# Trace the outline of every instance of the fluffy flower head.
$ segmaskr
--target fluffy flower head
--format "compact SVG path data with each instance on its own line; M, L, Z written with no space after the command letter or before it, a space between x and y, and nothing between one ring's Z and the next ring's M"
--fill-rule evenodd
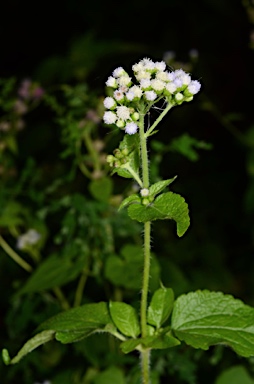
M103 119L106 124L114 124L116 122L117 118L116 114L115 113L110 111L106 111L104 114Z
M125 132L131 135L136 133L138 129L137 123L136 125L134 122L132 122L127 124L126 124L125 128Z
M116 113L118 118L124 121L128 120L129 118L130 120L130 111L128 107L124 106L119 106L117 107L117 111Z

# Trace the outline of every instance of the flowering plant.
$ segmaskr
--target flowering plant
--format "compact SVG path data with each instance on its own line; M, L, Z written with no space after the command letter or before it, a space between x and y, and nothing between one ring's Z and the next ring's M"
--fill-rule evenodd
M155 62L146 58L133 66L133 70L136 84L122 67L116 68L106 82L108 94L104 101L104 105L107 110L103 117L105 124L115 124L119 129L124 130L125 134L119 145L106 159L113 172L124 178L131 178L138 184L140 191L130 195L121 202L119 209L127 208L129 218L144 224L143 275L141 293L140 309L122 301L114 301L85 304L56 315L41 324L36 335L27 341L15 357L11 359L7 350L3 349L3 359L6 364L15 364L25 355L34 349L50 340L55 339L65 344L81 340L92 334L102 332L109 333L119 340L122 352L126 354L136 350L141 354L142 384L151 383L150 364L151 351L155 349L167 349L177 346L183 341L192 347L207 350L211 345L222 344L230 346L237 354L245 357L254 356L254 309L228 295L218 292L200 291L192 292L179 296L175 301L173 290L161 284L160 288L156 289L150 298L149 293L151 254L151 222L157 220L175 220L178 237L183 236L190 224L188 205L180 194L164 190L174 182L175 177L150 184L147 139L156 133L155 129L162 119L172 107L180 105L185 101L191 101L201 88L200 83L182 70L168 71L164 62ZM146 126L146 116L159 100L162 104L162 112L151 126Z

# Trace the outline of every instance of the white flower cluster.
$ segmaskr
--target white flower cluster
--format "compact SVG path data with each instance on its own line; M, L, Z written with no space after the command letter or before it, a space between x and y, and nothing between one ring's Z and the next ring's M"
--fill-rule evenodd
M22 235L18 237L17 242L17 248L21 250L26 248L27 246L35 244L40 240L41 236L40 232L39 234L35 229L29 229L27 232Z
M173 105L178 105L185 101L191 101L194 95L199 92L201 85L199 81L191 80L191 76L180 69L173 71L168 71L164 61L158 62L154 62L148 58L144 58L132 67L136 81L139 85L134 84L131 78L125 70L121 67L116 68L106 82L107 87L112 88L112 95L105 98L104 103L105 108L109 110L104 113L103 119L106 124L114 124L118 127L125 130L127 134L135 134L138 129L137 123L139 119L139 104L141 101L150 107L162 97Z

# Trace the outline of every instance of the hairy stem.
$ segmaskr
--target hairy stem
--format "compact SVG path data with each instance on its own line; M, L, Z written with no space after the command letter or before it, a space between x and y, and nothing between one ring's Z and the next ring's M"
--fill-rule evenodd
M146 222L144 225L144 263L143 278L141 298L140 319L141 317L141 330L142 338L145 338L147 335L147 302L149 286L150 262L150 246L151 226L151 222ZM145 135L144 130L144 118L141 113L141 117L139 125L140 141L141 150L142 170L143 188L149 188L149 174L148 159L147 144ZM142 349L141 352L142 379L143 384L149 384L150 380L149 363L149 359L150 351L146 349Z

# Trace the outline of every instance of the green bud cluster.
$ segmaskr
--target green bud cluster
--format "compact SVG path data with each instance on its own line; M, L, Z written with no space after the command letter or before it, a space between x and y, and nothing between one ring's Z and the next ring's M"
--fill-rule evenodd
M113 155L108 155L106 159L107 162L109 163L110 167L116 167L116 168L120 167L124 164L125 164L129 161L128 154L129 156L129 152L127 148L121 149L117 148L113 151Z

